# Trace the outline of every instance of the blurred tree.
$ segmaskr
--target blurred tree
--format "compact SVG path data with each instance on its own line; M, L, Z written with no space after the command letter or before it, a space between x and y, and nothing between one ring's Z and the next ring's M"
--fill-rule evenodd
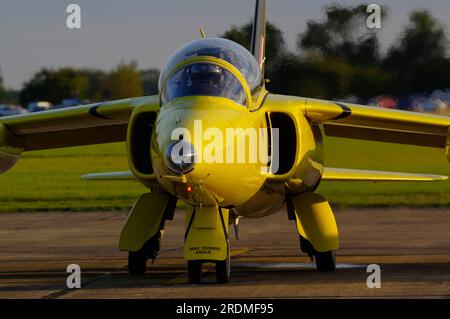
M158 94L158 83L160 71L156 69L146 69L148 70L144 70L140 71L141 80L142 80L143 95L145 95L145 96Z
M3 97L0 101L0 103L8 104L17 105L19 104L20 92L20 91L10 89L6 89L4 92Z
M108 90L110 94L110 99L120 99L125 98L143 96L143 91L140 74L137 68L137 63L133 61L129 63L122 62L110 73L108 83Z
M89 84L87 88L85 98L91 102L96 102L105 100L110 99L110 96L108 86L109 73L101 70L91 69L82 69L78 70L79 74L87 79Z
M427 63L431 60L445 58L447 55L448 40L443 27L427 10L421 10L410 13L410 22L406 27L397 43L391 48L386 63L390 62L396 65L423 63Z
M89 83L88 79L72 68L63 68L56 70L43 68L32 77L29 81L25 83L20 95L20 103L25 106L30 102L43 100L56 104L60 103L63 99L74 98L85 99Z
M266 46L266 71L267 77L271 78L281 62L283 58L287 53L286 43L285 42L282 31L272 23L268 22L266 28L266 35L267 39ZM238 43L250 50L252 30L252 21L242 26L232 26L231 29L225 32L222 37L229 39Z
M414 92L419 93L437 89L450 87L450 61L447 54L448 44L448 38L446 37L444 28L427 10L420 10L411 12L409 22L399 39L390 49L385 59L384 64L386 68L394 75L396 85L393 89L392 93L399 94L410 94Z
M376 32L367 27L366 20L368 15L366 11L367 5L362 4L354 7L344 7L334 4L325 8L326 18L324 22L308 21L306 31L298 35L297 44L298 49L302 52L310 54L319 54L323 56L335 58L355 64L362 65L370 65L377 64L380 59L380 54L379 43ZM387 14L387 8L384 7L382 11L382 17L385 18Z
M389 75L383 70L376 66L355 66L340 59L331 57L315 56L305 57L291 54L286 56L283 60L270 83L272 84L271 89L277 93L300 96L327 99L342 99L351 96L356 96L362 99L368 99L373 96L383 93L389 83Z
M366 11L367 6L343 7L336 5L326 7L326 18L324 22L309 21L306 32L298 35L298 41L299 55L288 52L282 31L270 22L267 27L267 50L266 76L270 81L267 86L269 90L285 94L324 98L343 98L353 94L365 98L384 92L384 87L389 83L389 76L381 68L381 56L376 32L367 28L366 20L368 15ZM222 35L249 48L252 28L252 24L248 23L240 27L234 26ZM386 16L387 8L383 8L383 17Z

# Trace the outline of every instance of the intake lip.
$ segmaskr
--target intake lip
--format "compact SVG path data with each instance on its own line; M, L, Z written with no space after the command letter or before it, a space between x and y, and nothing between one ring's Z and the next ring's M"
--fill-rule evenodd
M196 152L194 146L190 143L181 139L170 144L166 150L164 160L169 170L174 173L178 175L186 174L193 170L196 163L197 157Z

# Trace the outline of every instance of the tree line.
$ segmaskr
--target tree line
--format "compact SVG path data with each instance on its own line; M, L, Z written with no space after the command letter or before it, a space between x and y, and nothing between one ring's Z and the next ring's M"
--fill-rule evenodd
M335 5L325 7L325 17L320 21L308 21L305 32L298 34L295 53L288 51L281 30L271 23L267 25L267 54L266 76L270 81L267 86L271 91L284 94L329 99L353 99L364 101L378 95L392 95L400 98L415 94L426 94L438 89L445 90L450 88L450 59L448 55L448 39L443 25L426 10L417 10L410 13L408 23L396 41L383 53L377 31L368 29L366 25L367 14L365 5L350 7ZM251 21L244 26L232 28L222 35L249 48L251 32ZM382 20L386 21L388 17L388 8L384 6Z
M269 90L277 93L328 99L354 99L365 101L376 95L406 96L416 93L427 93L439 89L445 90L450 88L450 59L448 55L448 39L443 25L426 10L418 10L410 13L408 23L397 39L386 50L382 50L377 31L366 28L366 4L347 8L336 4L325 7L325 16L319 21L310 20L307 24L306 30L297 37L296 49L292 51L288 50L282 31L275 25L269 22L267 26L266 63L266 76L270 81L267 85ZM58 104L62 99L73 98L89 101L111 100L136 96L156 94L159 71L154 69L140 71L135 62L122 62L116 68L109 72L99 70L66 68L54 69L41 69L28 81L19 92L4 89L0 74L0 101L13 101L25 105L32 101L43 100ZM242 26L233 26L221 36L235 41L249 49L252 26L249 22ZM383 21L388 21L388 7L383 7Z
M101 70L89 69L79 69L67 67L56 69L43 68L34 74L31 79L24 83L23 87L20 91L8 90L4 88L2 78L0 73L0 103L19 104L25 106L29 103L35 101L47 101L53 104L58 104L65 99L78 99L85 102L90 102L119 99L140 96L157 94L158 91L157 84L159 76L159 70L155 69L139 70L135 61L129 62L122 62L115 68L109 72Z

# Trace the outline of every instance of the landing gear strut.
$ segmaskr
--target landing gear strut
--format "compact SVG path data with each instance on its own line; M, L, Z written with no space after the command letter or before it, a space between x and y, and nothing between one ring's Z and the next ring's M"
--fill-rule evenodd
M230 276L230 247L228 233L229 210L218 206L196 206L192 211L188 211L186 215L186 225L184 249L184 256L187 262L189 284L199 284L201 281L203 263L211 263L215 264L217 283L221 284L228 283Z
M314 258L317 271L332 271L336 269L335 252L339 246L339 241L337 225L331 208L327 200L321 195L311 192L305 192L299 194L287 196L286 201L289 219L296 221L297 231L299 235L301 251L307 253L312 261Z
M128 257L128 269L130 274L145 274L147 267L147 260L150 259L154 260L157 256L160 250L161 230L156 235L148 240L141 249L135 252L130 251Z
M300 242L301 251L307 253L311 259L311 260L315 259L316 269L319 271L331 271L335 270L336 266L335 255L335 251L331 250L330 251L320 252L316 251L312 245L308 240L301 236L299 236Z

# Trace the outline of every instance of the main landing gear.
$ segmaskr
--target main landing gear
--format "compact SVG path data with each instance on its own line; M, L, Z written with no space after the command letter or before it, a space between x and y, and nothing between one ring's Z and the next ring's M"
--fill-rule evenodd
M301 251L308 254L311 259L315 261L317 271L332 271L336 269L336 264L335 251L331 250L323 252L316 251L312 245L308 240L301 236L299 236L300 241L300 245Z
M121 250L128 251L128 268L130 274L143 274L146 272L148 259L154 260L159 253L161 237L163 233L164 225L166 220L172 220L176 205L177 198L159 191L154 189L154 191L142 194L136 201L129 214L122 230L119 242L119 247Z
M145 273L147 268L147 261L150 259L154 260L157 256L159 252L160 248L161 234L161 230L158 233L147 241L141 249L135 252L130 251L128 257L128 269L130 274L137 275Z
M339 247L338 231L334 215L328 202L323 196L310 192L303 193L289 196L286 199L289 219L295 220L300 240L300 245L301 251L307 253L313 261L314 258L317 271L332 271L336 269L335 251Z

